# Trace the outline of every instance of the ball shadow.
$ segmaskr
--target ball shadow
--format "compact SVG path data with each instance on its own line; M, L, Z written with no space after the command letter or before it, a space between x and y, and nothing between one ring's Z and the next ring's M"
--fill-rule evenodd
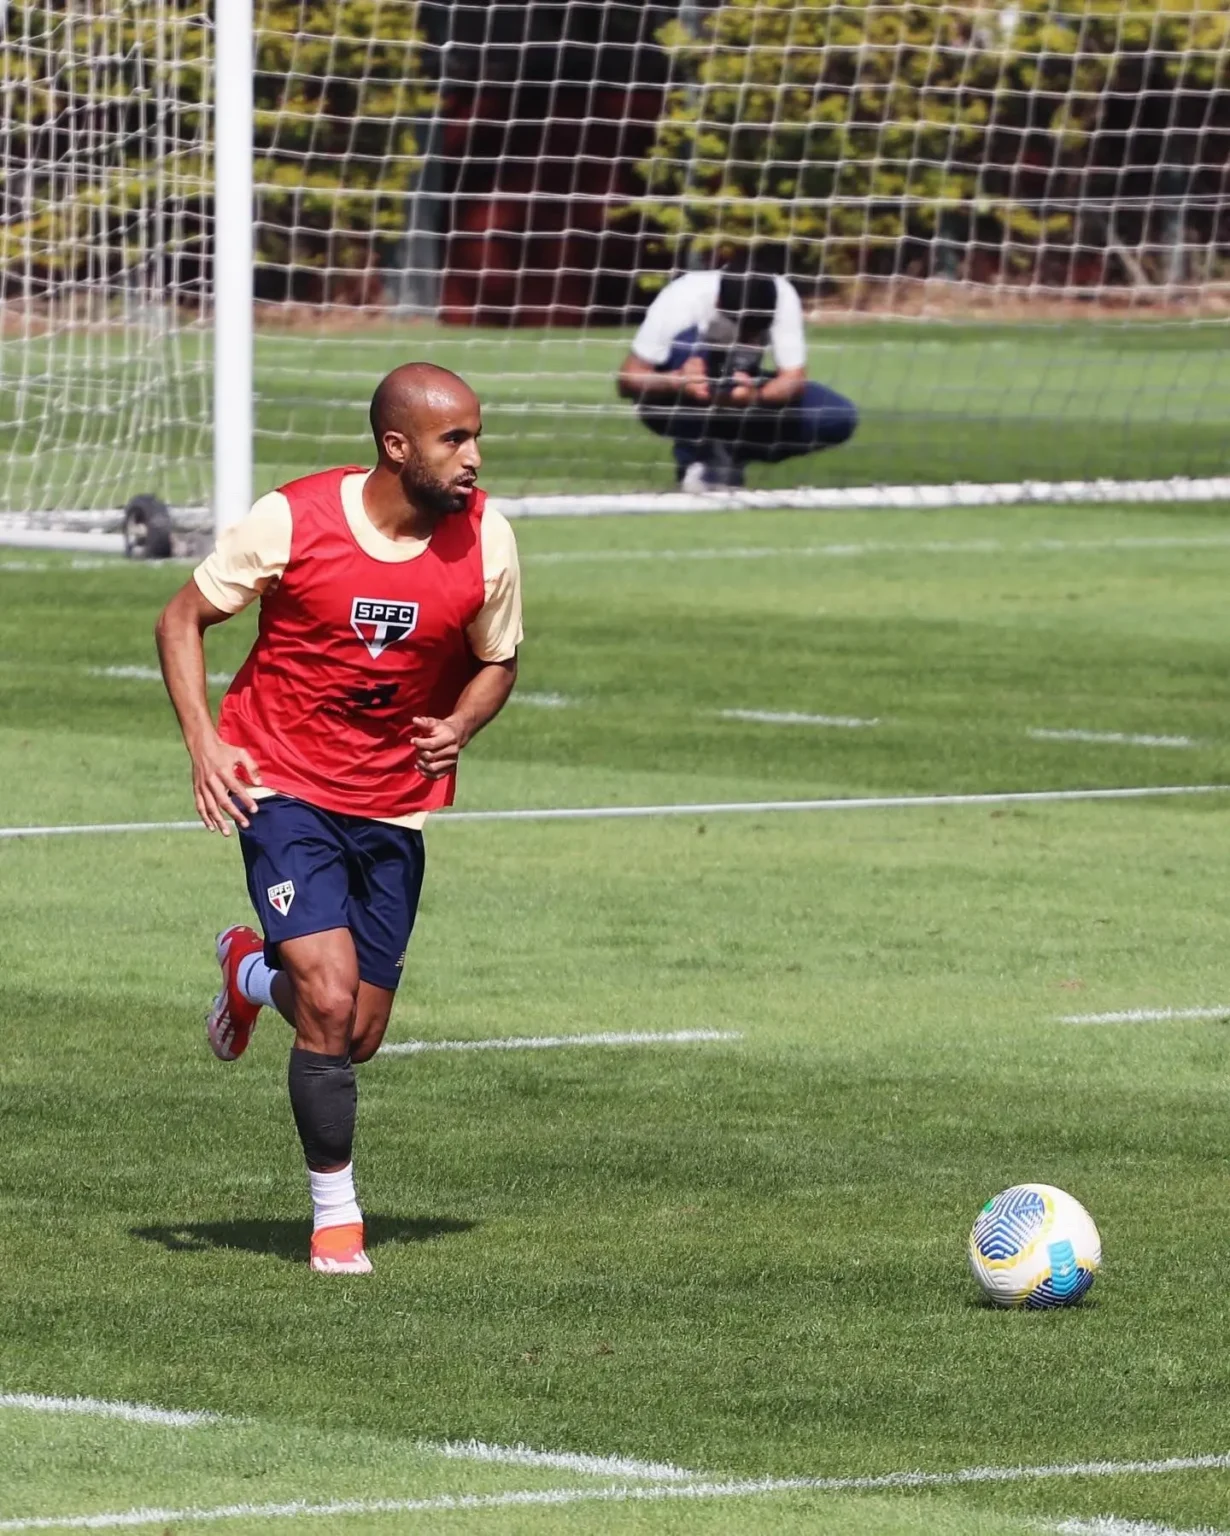
M247 1220L159 1225L129 1229L131 1237L157 1244L172 1252L198 1253L214 1250L237 1250L269 1255L285 1261L307 1262L310 1224L307 1220ZM470 1231L476 1226L476 1222L442 1215L411 1218L364 1214L365 1244L368 1248L397 1244L425 1242Z
M1053 1317L1057 1314L1076 1315L1097 1311L1100 1300L1086 1293L1078 1301L1058 1306L1046 1307L1001 1306L982 1295L966 1297L965 1310L986 1314L995 1314L1006 1317L1023 1316L1042 1316Z

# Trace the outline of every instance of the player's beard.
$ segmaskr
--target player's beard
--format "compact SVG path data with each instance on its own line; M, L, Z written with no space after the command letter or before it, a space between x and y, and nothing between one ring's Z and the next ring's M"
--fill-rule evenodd
M409 456L400 476L403 491L410 502L440 516L461 511L468 503L472 487L445 482L434 476L421 456L411 443Z

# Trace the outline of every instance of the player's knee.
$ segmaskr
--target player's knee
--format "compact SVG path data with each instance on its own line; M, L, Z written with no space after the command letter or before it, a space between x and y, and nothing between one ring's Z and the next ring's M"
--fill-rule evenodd
M361 1008L357 1014L351 1044L351 1058L357 1064L371 1059L378 1051L383 1040L389 1020L390 1008L381 1006L374 1008Z
M296 991L296 1008L306 1015L321 1034L331 1039L344 1043L349 1037L355 1013L356 991L339 982L331 980L319 980Z
M352 1039L351 1046L351 1061L356 1064L361 1064L371 1059L378 1052L383 1036L383 1030L376 1031L369 1029L361 1033L357 1032Z
M813 438L818 446L837 446L847 441L854 433L858 424L858 410L852 402L833 392L827 392L827 398L813 411L812 422Z

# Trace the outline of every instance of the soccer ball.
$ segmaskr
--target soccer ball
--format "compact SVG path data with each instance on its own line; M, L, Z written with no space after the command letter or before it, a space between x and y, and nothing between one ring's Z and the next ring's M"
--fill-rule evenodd
M1011 1186L987 1202L975 1220L967 1247L971 1271L985 1295L997 1306L1048 1309L1076 1304L1090 1288L1101 1263L1101 1241L1096 1227L1085 1208L1068 1193L1043 1183Z

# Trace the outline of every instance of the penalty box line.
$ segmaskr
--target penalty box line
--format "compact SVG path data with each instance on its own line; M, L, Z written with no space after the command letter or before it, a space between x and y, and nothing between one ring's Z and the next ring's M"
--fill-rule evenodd
M934 1473L912 1471L860 1477L808 1477L657 1482L638 1485L619 1484L600 1488L554 1488L486 1494L446 1494L413 1499L385 1499L224 1505L211 1508L141 1508L91 1514L0 1519L0 1533L48 1530L99 1529L214 1522L245 1518L251 1520L482 1510L520 1506L560 1506L584 1503L658 1502L669 1500L738 1498L793 1493L834 1493L936 1488L1046 1480L1161 1475L1230 1468L1230 1455L1219 1454L1150 1461L1073 1463L1017 1467L974 1467Z
M1202 784L954 794L929 794L741 802L708 802L631 806L504 809L438 812L432 816L432 825L452 823L611 820L697 815L767 814L790 812L833 812L863 810L1089 802L1215 794L1230 791L1230 784ZM0 827L0 840L45 836L203 830L201 822L194 820Z
M650 1462L627 1456L565 1451L544 1451L519 1442L512 1445L489 1443L472 1437L464 1440L414 1440L413 1447L422 1453L456 1461L471 1461L489 1464L552 1469L610 1478L615 1477L656 1483L702 1481L708 1474L659 1461ZM148 1427L183 1428L240 1426L251 1421L206 1410L167 1409L147 1404L82 1396L62 1396L23 1392L0 1392L0 1410L106 1418Z
M463 1440L414 1440L414 1448L425 1454L451 1460L560 1470L602 1477L616 1477L653 1482L697 1482L708 1475L664 1462L651 1462L625 1456L565 1451L543 1451L520 1442L507 1446L470 1438ZM184 1428L240 1426L249 1420L206 1410L177 1410L121 1400L107 1400L86 1396L61 1396L20 1392L0 1392L0 1408L35 1413L107 1418L148 1427Z
M172 1509L141 1507L121 1511L55 1516L0 1517L0 1532L130 1528L153 1524L208 1523L234 1519L285 1519L372 1514L478 1510L519 1506L725 1498L791 1493L832 1493L934 1488L1042 1480L1166 1474L1230 1468L1230 1455L1223 1453L1152 1460L1079 1462L1008 1467L978 1466L939 1472L909 1471L859 1476L764 1478L721 1478L664 1463L572 1452L543 1452L523 1445L503 1446L474 1440L415 1443L418 1450L450 1459L557 1469L629 1480L604 1486L516 1490L487 1494L443 1494L419 1498L251 1503ZM244 1422L207 1412L162 1409L145 1404L25 1393L0 1393L0 1408L109 1417L148 1426L179 1428Z

